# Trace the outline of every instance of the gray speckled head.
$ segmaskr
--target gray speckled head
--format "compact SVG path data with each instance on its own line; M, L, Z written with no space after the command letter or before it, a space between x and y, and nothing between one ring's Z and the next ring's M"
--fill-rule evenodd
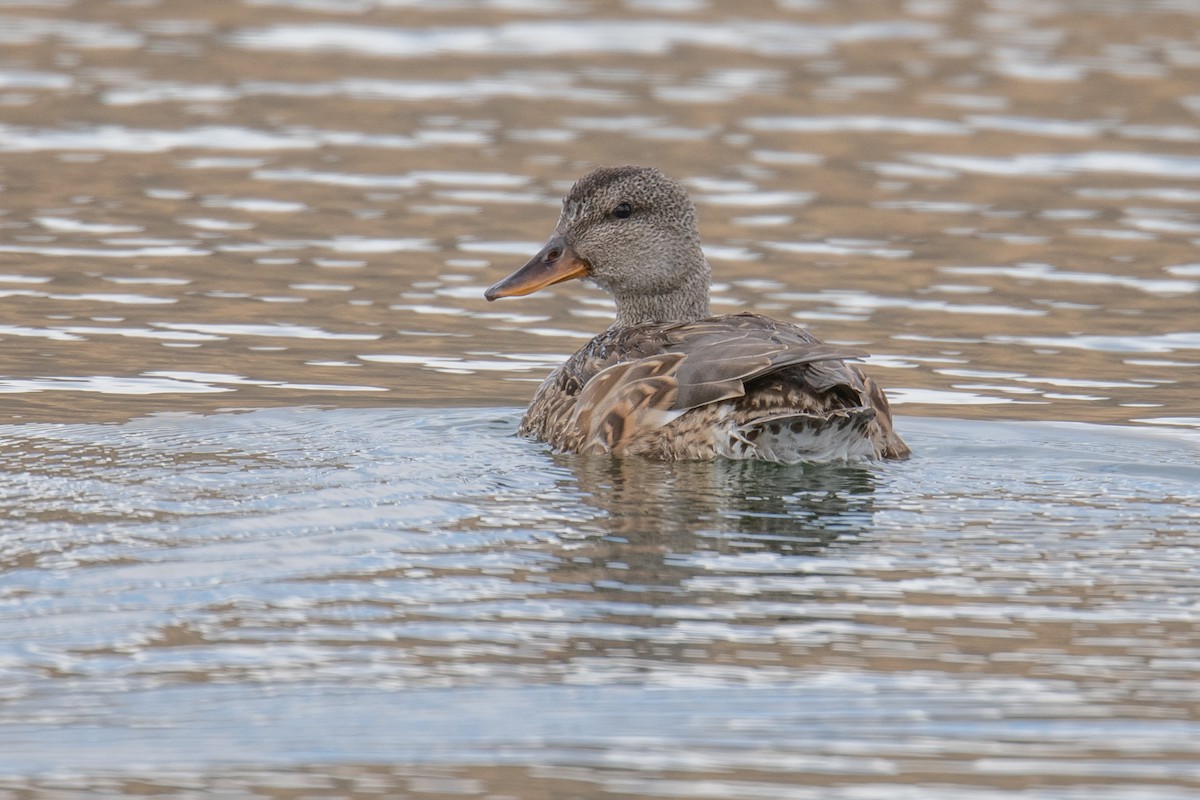
M599 167L578 180L565 198L556 232L589 267L589 278L614 297L617 305L616 327L649 322L688 321L709 316L710 268L701 251L695 208L681 185L657 169L637 166Z

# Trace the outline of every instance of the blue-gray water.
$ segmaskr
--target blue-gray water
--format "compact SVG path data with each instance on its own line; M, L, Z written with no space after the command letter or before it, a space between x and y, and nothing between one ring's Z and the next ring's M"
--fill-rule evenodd
M286 409L212 415L164 414L117 424L25 424L0 427L0 486L6 518L0 612L0 788L54 797L152 784L162 796L206 796L199 787L223 786L235 796L323 796L332 774L348 794L402 796L401 786L433 775L465 795L498 796L514 780L533 796L796 798L1190 797L1200 784L1197 540L1200 535L1200 436L1096 425L900 419L917 456L907 463L794 467L732 463L671 465L552 454L514 436L516 409Z

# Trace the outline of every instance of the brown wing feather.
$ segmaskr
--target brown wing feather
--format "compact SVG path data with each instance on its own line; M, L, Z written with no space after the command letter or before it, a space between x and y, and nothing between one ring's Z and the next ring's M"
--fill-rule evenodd
M867 355L861 351L821 343L799 328L753 314L742 314L716 318L670 327L666 332L670 337L670 349L687 354L676 375L680 385L677 408L687 409L744 395L746 383L789 366L844 359L860 358Z
M595 375L585 386L577 401L570 426L581 441L576 449L582 452L620 452L629 441L648 428L659 427L668 420L656 419L664 411L674 408L678 389L675 372L685 357L682 353L666 353L660 355L612 365Z

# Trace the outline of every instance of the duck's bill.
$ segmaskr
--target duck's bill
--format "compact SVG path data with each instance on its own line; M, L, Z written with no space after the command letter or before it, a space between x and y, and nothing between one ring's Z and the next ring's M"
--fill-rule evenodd
M548 242L541 251L518 270L489 288L485 293L486 299L490 301L501 297L520 296L530 294L548 286L568 280L585 277L589 272L589 267L562 239L555 237Z

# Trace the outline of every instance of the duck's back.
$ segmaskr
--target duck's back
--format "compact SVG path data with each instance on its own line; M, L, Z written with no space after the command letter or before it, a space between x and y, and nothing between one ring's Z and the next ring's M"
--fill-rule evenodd
M521 424L520 434L548 442L557 451L635 454L670 460L728 458L798 462L867 457L904 458L909 449L894 432L887 400L872 380L843 360L863 357L860 351L821 343L801 328L754 314L737 314L684 323L656 323L607 330L580 349L542 382Z

